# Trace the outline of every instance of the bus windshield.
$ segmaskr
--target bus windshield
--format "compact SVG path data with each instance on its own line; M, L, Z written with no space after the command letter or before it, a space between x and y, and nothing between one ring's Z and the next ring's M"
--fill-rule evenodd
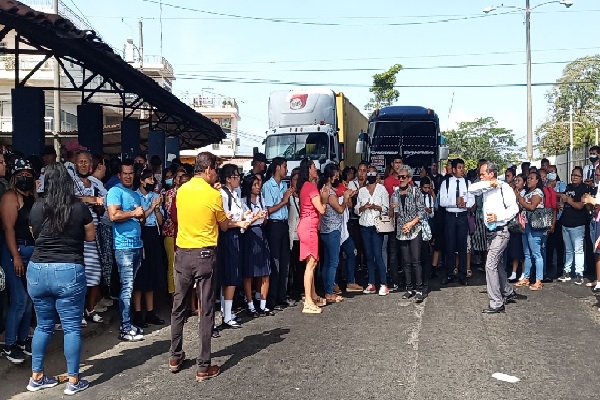
M315 160L328 157L328 137L326 133L318 132L313 133L272 135L267 137L265 147L265 154L267 159L271 160L276 157L282 157L289 161L299 161L306 157Z

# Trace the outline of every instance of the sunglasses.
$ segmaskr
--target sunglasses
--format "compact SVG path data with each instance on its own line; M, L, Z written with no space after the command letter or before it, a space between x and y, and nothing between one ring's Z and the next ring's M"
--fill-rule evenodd
M409 177L406 175L398 175L398 179L401 180L407 179Z

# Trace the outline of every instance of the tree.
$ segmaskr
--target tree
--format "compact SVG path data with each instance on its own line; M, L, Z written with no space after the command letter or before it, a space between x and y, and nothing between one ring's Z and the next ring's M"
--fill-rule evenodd
M536 130L536 135L538 139L538 150L543 154L550 155L564 152L569 142L569 113L572 106L574 125L574 147L581 147L585 137L593 137L592 133L600 120L600 54L577 59L566 66L556 84L546 95L548 102L548 115L546 119Z
M491 117L479 118L472 122L459 122L457 129L443 132L442 135L446 137L447 142L451 156L464 159L466 168L471 169L476 167L479 159L484 159L495 162L501 170L518 160L517 145L511 130L503 128L497 127L497 122Z
M399 98L400 94L394 87L396 83L396 77L403 67L401 64L396 64L383 73L373 75L373 85L369 90L373 95L368 104L365 105L365 110L369 112L373 111L375 109L391 105Z

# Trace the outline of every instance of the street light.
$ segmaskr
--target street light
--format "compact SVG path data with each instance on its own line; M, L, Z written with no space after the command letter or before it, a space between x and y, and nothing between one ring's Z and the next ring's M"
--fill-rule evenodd
M505 8L516 9L525 12L526 38L526 54L527 60L526 64L527 74L527 158L531 161L533 158L533 138L532 115L531 77L531 51L530 28L530 17L532 11L541 6L553 3L557 3L569 8L573 5L573 1L567 0L557 1L559 0L550 1L539 4L533 7L530 6L530 0L526 0L526 4L525 8L512 5L504 5L487 7L482 11L487 14L501 8Z

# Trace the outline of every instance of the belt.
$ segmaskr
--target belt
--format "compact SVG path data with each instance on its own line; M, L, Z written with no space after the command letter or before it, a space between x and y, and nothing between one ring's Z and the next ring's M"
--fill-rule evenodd
M35 246L35 241L28 240L16 239L16 241L17 245L26 246Z
M459 212L452 212L446 211L446 215L453 216L457 218L462 216L466 216L467 215L467 211Z
M211 246L207 247L200 248L197 250L216 250L216 246Z
M504 231L507 226L505 225L501 225L503 226L497 226L494 231L497 232Z
M275 223L285 223L289 222L287 220L273 219L269 219L268 222Z

